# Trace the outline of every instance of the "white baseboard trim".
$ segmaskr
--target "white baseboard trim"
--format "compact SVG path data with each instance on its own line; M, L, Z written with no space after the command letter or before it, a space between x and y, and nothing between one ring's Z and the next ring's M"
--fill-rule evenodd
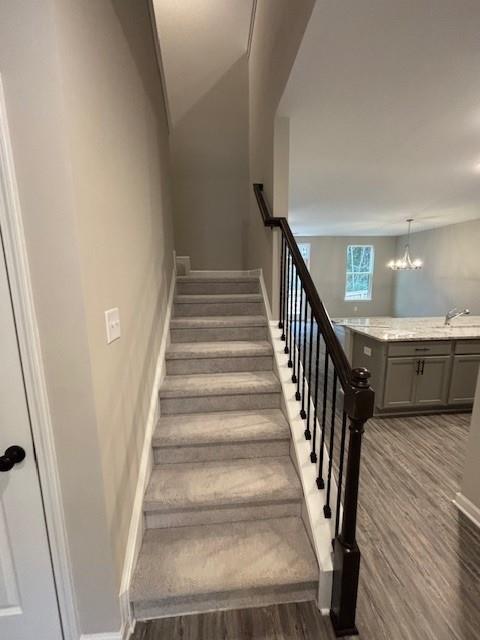
M171 279L164 325L158 354L147 419L143 446L128 536L119 597L122 622L122 631L117 634L100 634L89 636L82 636L83 640L88 637L97 640L118 640L127 640L133 632L135 622L131 610L129 592L131 582L143 536L143 500L153 464L153 457L151 443L159 412L158 393L159 388L165 375L165 355L169 340L169 331L172 312L176 278L175 257L174 266Z
M296 386L291 381L291 370L288 366L288 356L284 352L285 343L281 339L282 332L278 327L278 321L270 319L268 324L270 337L274 353L275 370L282 386L284 408L291 430L293 449L295 453L296 464L303 490L305 503L313 539L313 543L320 571L318 598L317 606L321 609L326 609L330 606L332 573L333 569L331 540L334 535L335 509L337 489L333 476L331 492L332 518L328 520L324 518L323 509L325 492L318 490L316 483L316 466L310 462L310 442L304 438L305 424L299 414L299 404L295 397ZM260 283L268 313L270 312L262 273L260 273ZM324 464L328 465L328 452L324 449ZM317 433L320 433L320 428L317 420ZM310 411L314 411L312 402ZM308 393L308 384L305 389Z
M480 528L480 508L478 507L460 492L458 492L453 500L453 502L460 511L478 528Z
M117 632L106 633L90 634L83 634L80 636L80 640L124 640L124 636L122 634L122 630Z

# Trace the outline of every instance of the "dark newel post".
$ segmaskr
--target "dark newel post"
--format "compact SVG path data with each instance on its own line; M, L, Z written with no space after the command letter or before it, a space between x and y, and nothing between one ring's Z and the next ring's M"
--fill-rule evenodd
M370 373L365 369L359 368L352 371L351 392L345 396L345 409L350 421L349 427L350 435L345 480L344 504L341 533L334 540L333 582L330 615L337 637L357 635L358 631L355 624L355 619L360 563L360 553L356 540L356 526L362 437L365 422L373 415L374 394L369 385Z

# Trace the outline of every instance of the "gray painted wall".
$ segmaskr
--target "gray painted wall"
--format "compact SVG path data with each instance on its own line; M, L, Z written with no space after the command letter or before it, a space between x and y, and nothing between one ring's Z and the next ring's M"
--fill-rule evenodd
M220 79L186 114L171 132L172 169L174 188L173 195L175 238L177 255L190 255L193 269L243 269L243 228L248 205L248 60L244 55Z
M113 638L120 628L119 590L124 554L160 338L164 324L167 290L173 267L173 236L169 194L168 137L147 2L135 0L92 2L85 0L27 0L20 2L0 2L0 69L4 86L36 314L46 380L80 630L84 637L104 633ZM122 337L110 345L106 345L103 311L114 306L120 306Z
M273 261L274 245L274 233L269 229L264 227L251 185L254 181L263 183L267 200L273 204L274 158L274 126L277 109L314 4L314 0L263 0L257 4L249 63L249 155L250 165L249 205L245 221L245 268L262 268L268 295L271 303L274 277Z
M451 307L468 307L473 314L480 314L480 219L413 234L411 242L411 251L413 256L423 258L425 267L420 271L396 273L396 281L394 307L395 315L402 316L443 315ZM406 239L404 235L397 240L397 254L402 252Z
M393 315L393 291L395 274L385 266L395 252L396 242L396 237L310 237L296 236L297 241L310 243L311 247L310 264L310 270L313 280L326 307L331 317L352 316L364 316ZM344 301L345 288L346 250L348 244L372 244L375 249L374 278L371 301Z

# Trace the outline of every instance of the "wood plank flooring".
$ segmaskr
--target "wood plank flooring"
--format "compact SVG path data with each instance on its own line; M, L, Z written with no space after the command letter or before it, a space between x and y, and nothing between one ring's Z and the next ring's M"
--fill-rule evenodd
M358 540L362 555L362 562L357 617L361 640L480 640L480 533L450 502L460 487L470 415L437 415L437 416L372 420L367 424L363 448L358 526ZM327 618L322 618L313 602L248 610L221 612L156 621L137 625L134 640L330 640L334 638Z
M328 620L320 615L314 603L299 603L242 610L215 612L191 616L183 616L137 624L134 640L327 640L334 640L335 636L331 630Z

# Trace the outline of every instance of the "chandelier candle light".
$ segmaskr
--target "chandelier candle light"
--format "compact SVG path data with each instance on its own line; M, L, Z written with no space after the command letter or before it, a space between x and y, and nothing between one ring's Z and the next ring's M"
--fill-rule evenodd
M411 225L414 219L410 218L407 219L408 225L408 233L407 242L405 246L405 250L402 258L395 260L391 260L387 265L390 269L395 270L420 270L423 266L423 261L420 259L412 259L410 255L410 247Z

